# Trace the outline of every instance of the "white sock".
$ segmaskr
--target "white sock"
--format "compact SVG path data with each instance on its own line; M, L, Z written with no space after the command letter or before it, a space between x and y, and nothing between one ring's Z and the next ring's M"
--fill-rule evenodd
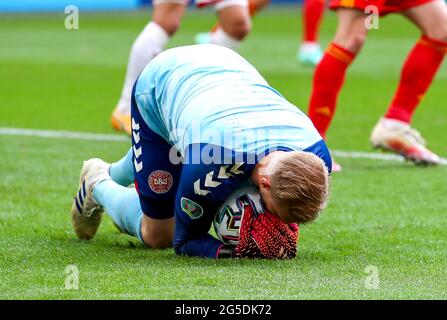
M410 126L408 123L398 120L386 118L383 118L380 120L382 125L386 128L391 130L402 129L406 129L410 127Z
M222 28L219 28L211 34L211 43L219 45L224 46L233 50L237 50L239 47L241 43L241 41L235 38L234 38L225 32Z
M317 42L310 42L306 41L301 44L300 50L303 51L312 51L321 50L321 47L319 43Z
M170 38L169 34L159 25L151 20L134 42L130 53L126 76L120 100L117 107L120 112L130 114L130 105L132 88L136 80L145 67L155 56L161 52L169 40Z

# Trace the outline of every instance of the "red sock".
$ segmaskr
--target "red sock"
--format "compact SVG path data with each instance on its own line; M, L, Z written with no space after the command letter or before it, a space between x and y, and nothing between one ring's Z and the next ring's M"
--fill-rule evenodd
M387 118L394 119L410 123L414 112L416 108L427 91L447 52L447 43L433 40L423 36L413 49L407 59L403 67L400 82L397 91L391 104L385 116Z
M318 32L320 24L325 9L326 3L325 5L325 0L304 0L303 11L303 29L304 33L303 37L305 42L318 42Z
M309 116L315 126L324 139L326 139L326 133L334 114L338 95L343 85L347 69L355 57L355 54L333 43L332 43L327 50L322 60L317 67L314 76L312 93L309 108Z

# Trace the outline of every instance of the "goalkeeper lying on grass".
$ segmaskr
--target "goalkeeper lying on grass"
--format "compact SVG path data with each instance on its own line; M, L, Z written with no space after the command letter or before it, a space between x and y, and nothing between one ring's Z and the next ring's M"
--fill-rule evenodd
M212 258L231 257L254 257L277 258L296 256L297 224L313 221L327 203L331 157L323 140L308 118L273 89L249 63L236 53L223 47L212 45L195 45L167 50L150 62L135 84L132 96L132 147L124 158L111 165L97 158L85 161L81 172L79 189L74 199L71 211L74 230L80 239L91 239L98 229L104 208L122 231L134 236L150 248L167 248L173 246L177 254ZM208 233L216 211L231 193L247 181L259 189L265 211L258 217L251 208L243 220L239 244L235 246L225 245ZM133 182L136 188L127 188Z

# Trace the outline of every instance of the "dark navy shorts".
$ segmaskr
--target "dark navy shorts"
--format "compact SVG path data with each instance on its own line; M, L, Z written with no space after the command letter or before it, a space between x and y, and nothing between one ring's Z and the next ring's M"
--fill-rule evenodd
M134 181L136 189L139 195L141 207L144 214L154 219L167 219L174 216L174 205L182 168L182 164L173 164L170 160L169 155L173 146L164 139L149 128L143 119L136 105L133 93L132 95L131 115L132 117L132 138Z

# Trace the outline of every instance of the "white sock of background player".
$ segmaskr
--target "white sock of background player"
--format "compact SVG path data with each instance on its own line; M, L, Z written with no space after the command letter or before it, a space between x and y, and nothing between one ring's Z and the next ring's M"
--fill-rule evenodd
M241 43L241 41L235 38L234 38L225 32L222 28L218 28L216 31L212 32L210 39L211 43L219 45L224 46L233 50L237 50L239 47Z
M169 34L158 24L152 21L144 28L144 29L133 43L130 53L125 80L120 99L117 106L117 110L122 113L130 114L130 103L132 88L137 78L147 64L158 54L163 50L170 38Z
M215 9L219 15L224 14L224 9L226 12L224 17L228 19L230 14L234 20L234 14L239 15L242 10L246 11L247 19L250 20L250 16L248 10L248 0L226 0L224 1L220 1L215 5ZM214 44L220 45L234 50L238 49L242 41L242 40L228 33L223 30L222 25L215 30L215 31L211 33L210 38L210 42ZM219 23L223 24L222 19ZM220 18L223 19L222 15Z

